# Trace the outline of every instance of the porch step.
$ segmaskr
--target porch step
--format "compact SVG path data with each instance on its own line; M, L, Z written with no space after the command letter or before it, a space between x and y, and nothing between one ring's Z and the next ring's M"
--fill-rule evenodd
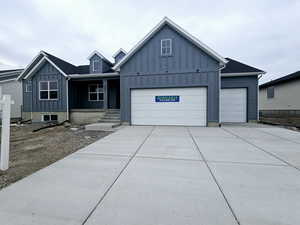
M107 110L100 120L97 122L112 123L120 123L120 110L118 109L111 109Z
M120 119L102 119L97 122L104 123L120 123Z

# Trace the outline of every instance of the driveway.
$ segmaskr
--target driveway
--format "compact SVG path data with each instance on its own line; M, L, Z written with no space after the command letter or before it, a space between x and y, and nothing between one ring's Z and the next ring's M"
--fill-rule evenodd
M279 225L300 224L300 133L280 128L268 127L258 127L226 126L219 128L180 127L126 127L96 142L58 162L0 191L0 212L1 224L10 225L64 225L68 224L107 225L228 225L234 224L251 225Z

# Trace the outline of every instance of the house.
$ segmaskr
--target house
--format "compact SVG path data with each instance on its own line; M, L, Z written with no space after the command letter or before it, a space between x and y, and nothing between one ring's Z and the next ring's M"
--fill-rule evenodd
M111 62L98 51L92 52L88 58L89 65L75 66L42 50L23 71L17 79L23 82L23 116L34 121L43 121L56 120L61 121L68 120L84 122L98 121L113 113L117 114L119 108L121 122L136 125L177 125L216 126L223 122L247 122L258 121L258 75L266 73L261 70L247 65L230 58L224 58L213 50L166 17L128 52L121 49L114 54L114 62Z
M22 98L22 83L17 81L18 76L19 76L22 71L22 69L16 69L12 70L0 70L0 87L2 90L2 94L11 95L11 99L15 102L14 103L11 107L11 118L14 119L21 119Z
M300 93L300 70L291 74L285 76L265 83L259 86L259 106L260 110L261 120L267 122L272 122L282 124L289 124L293 125L300 126L300 99L299 101Z

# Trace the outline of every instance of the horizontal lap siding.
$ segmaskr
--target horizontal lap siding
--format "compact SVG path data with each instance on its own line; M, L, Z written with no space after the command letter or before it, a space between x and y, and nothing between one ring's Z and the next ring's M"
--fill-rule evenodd
M219 66L218 62L170 27L166 25L159 31L138 51L122 66L120 71L121 87L121 117L122 121L130 122L131 115L130 108L130 90L133 88L156 88L179 87L207 87L207 99L208 114L207 116L208 122L219 122ZM160 48L160 41L165 38L172 38L172 57L161 57Z
M23 90L24 95L23 101L24 99L24 106L23 108L24 112L63 112L67 111L67 107L66 84L66 78L54 67L50 63L46 62L31 78L32 82L32 92L25 92L25 85L28 80L24 81ZM58 100L39 100L39 81L58 81Z
M250 76L246 77L222 77L221 80L221 88L247 88L247 116L248 120L257 120L258 112L257 113L258 105L257 99L258 95L258 88L257 90L258 85L258 81L257 76Z

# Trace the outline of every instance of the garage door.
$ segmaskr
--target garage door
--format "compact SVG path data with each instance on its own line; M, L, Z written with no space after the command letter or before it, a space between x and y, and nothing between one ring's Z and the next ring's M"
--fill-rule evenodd
M134 125L175 125L198 126L206 126L206 113L207 109L206 104L207 93L206 88L165 88L163 89L136 89L131 91L131 123Z
M247 120L247 89L245 88L236 88L232 89L221 89L221 121L224 122L246 122Z

